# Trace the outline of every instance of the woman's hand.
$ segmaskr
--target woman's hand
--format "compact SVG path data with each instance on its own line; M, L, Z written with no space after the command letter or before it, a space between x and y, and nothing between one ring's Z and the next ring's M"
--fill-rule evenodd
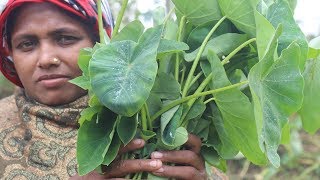
M105 165L103 168L104 175L101 175L96 172L92 172L87 175L81 177L77 175L70 179L77 180L91 180L114 179L118 179L125 176L129 174L141 172L147 172L152 173L157 176L180 179L204 180L207 179L205 168L205 164L200 154L201 144L201 140L196 136L190 134L188 140L185 145L188 150L166 151L153 152L150 159L143 159L123 160L117 159L107 167ZM139 149L143 148L145 144L144 140L139 139L135 139L126 146L120 149L118 157L123 154L129 152ZM175 163L175 166L168 166L163 163Z
M104 174L102 175L95 171L93 171L85 176L81 176L77 175L70 178L70 180L93 180L114 179L123 179L120 177L124 177L129 174L141 172L152 172L157 170L161 168L163 163L159 160L155 159L142 159L124 160L120 160L119 158L122 154L143 148L145 144L144 140L140 139L135 139L128 144L124 147L120 148L117 159L107 167L108 166L103 166L102 172L103 170Z
M157 160L161 160L162 163L175 163L175 166L170 166L163 164L161 168L157 170L152 172L155 176L169 177L178 179L191 180L206 180L207 176L205 168L205 163L200 154L201 144L201 139L194 135L189 134L188 140L185 145L189 150L166 151L153 152L151 155L151 159Z
M157 159L134 159L130 160L116 160L107 167L106 165L103 169L104 174L106 179L112 178L123 177L129 174L141 172L153 172L158 170L162 167L162 163L161 160ZM139 149L144 148L142 147L146 144L145 143L142 139L136 139L132 141L129 144L119 150L119 155Z

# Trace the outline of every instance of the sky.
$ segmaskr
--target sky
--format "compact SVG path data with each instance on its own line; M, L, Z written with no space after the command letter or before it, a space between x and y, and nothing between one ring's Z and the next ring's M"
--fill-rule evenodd
M295 10L295 16L294 16L303 32L307 35L318 36L320 35L320 0L298 0L297 2L297 6ZM147 12L147 11L159 6L164 6L164 0L137 0L137 6L141 12Z
M297 6L295 10L295 18L303 32L307 35L319 36L320 34L320 0L298 0Z

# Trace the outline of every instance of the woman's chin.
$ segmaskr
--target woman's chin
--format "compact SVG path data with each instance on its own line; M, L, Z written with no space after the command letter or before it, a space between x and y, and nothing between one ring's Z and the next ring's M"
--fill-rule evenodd
M80 97L86 94L86 92L84 91L79 92L75 93L71 93L67 91L68 92L51 92L43 93L39 96L40 95L31 96L31 98L42 104L49 106L59 106L71 103L72 102L73 102Z

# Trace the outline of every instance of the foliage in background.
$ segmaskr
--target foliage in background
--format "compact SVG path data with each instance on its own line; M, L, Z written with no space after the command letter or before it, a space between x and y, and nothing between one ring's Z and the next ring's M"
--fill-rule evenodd
M14 86L13 86L11 82L9 82L1 73L0 76L0 99L8 96L12 94Z

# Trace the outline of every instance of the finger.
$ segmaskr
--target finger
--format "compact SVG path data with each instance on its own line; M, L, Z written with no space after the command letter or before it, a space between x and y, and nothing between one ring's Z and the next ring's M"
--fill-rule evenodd
M145 159L143 160L122 160L114 162L114 163L107 167L108 166L105 166L102 168L105 176L106 178L119 177L123 177L127 175L132 173L143 172L152 172L162 167L162 162L159 160Z
M168 177L177 179L190 180L206 180L207 178L205 171L200 171L190 166L164 166L157 170L158 171L153 172L154 175L164 177Z
M192 151L188 150L180 150L178 151L157 151L152 153L151 155L151 159L158 159L162 161L163 162L167 162L179 164L189 165L194 167L199 170L201 170L205 169L205 164L201 156Z
M119 151L119 153L117 154L121 155L121 154L136 150L141 148L145 145L145 141L142 139L134 139L125 146L120 148Z
M198 154L200 153L202 142L200 138L195 135L191 134L189 134L188 137L188 139L186 143L185 142L185 146L186 146L192 151Z

